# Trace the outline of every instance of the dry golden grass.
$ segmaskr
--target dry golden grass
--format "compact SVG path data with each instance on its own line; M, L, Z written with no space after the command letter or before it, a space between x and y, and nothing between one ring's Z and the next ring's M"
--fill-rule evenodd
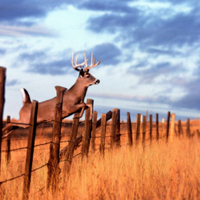
M144 150L141 144L136 147L138 148L126 146L113 150L106 150L104 158L99 155L99 152L89 153L89 159L82 162L80 157L74 157L70 176L67 182L63 183L63 173L60 174L60 190L53 198L46 188L47 167L46 166L32 173L30 196L30 200L49 199L71 199L75 200L81 199L85 200L106 199L134 199L155 200L175 199L179 200L196 199L200 199L200 177L199 173L200 167L200 141L196 136L190 139L184 138L180 139L175 139L168 144L161 140L157 143L156 141L151 144L147 144ZM2 155L3 162L2 171L2 180L8 179L24 173L25 159L25 150L12 152L11 157L11 161L7 168L4 153ZM23 184L23 177L1 184L1 199L21 199ZM33 169L43 165L48 161L49 155L49 145L35 148L33 165ZM12 148L17 148L26 146L27 141L18 141L12 142ZM47 141L46 139L38 140L35 143L43 143ZM61 169L63 168L63 161L60 165Z

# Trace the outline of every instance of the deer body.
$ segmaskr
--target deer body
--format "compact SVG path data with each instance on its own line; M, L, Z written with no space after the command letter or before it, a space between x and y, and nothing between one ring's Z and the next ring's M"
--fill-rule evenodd
M86 107L92 106L85 103L84 104L84 99L88 88L89 86L94 84L98 84L100 81L94 77L89 73L89 69L98 65L101 61L99 61L96 65L94 60L94 62L93 63L93 58L92 56L91 62L91 66L88 66L87 63L86 54L85 57L85 62L81 64L77 64L78 55L75 61L75 65L74 66L73 55L72 53L72 65L75 70L79 71L79 75L75 83L70 89L65 91L63 97L62 113L62 117L63 119L71 115L80 110L81 110L79 116L76 117L78 118L82 117L84 111ZM5 126L2 131L4 131L11 127L15 126L20 127L27 127L30 119L32 104L30 97L26 89L19 89L22 93L23 99L23 105L19 113L20 118L18 119L20 120L13 119L12 118L11 123ZM54 111L56 103L56 97L55 97L51 99L43 102L38 103L37 123L39 123L45 121L50 121L54 119L55 117L55 111ZM92 118L92 109L90 109L90 118ZM86 64L86 68L85 68L81 65ZM78 67L82 67L79 70ZM21 123L22 124L17 124L17 123ZM6 136L8 135L7 133Z

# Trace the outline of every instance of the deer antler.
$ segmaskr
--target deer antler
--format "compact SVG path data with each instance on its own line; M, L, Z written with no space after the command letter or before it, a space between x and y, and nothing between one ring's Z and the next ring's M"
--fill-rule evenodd
M72 61L72 66L75 70L79 71L81 70L77 68L80 67L84 69L86 69L82 66L86 63L84 62L80 64L77 64L78 58L78 57L80 53L78 53L76 57L75 62L74 61L74 57L73 59L74 53L74 49L72 52L72 56L71 63Z
M86 68L83 69L86 71L90 71L88 70L94 67L95 67L100 64L102 60L99 60L98 63L95 64L95 58L93 58L93 54L92 52L91 59L91 66L88 66L86 55L85 51L84 50L84 55Z

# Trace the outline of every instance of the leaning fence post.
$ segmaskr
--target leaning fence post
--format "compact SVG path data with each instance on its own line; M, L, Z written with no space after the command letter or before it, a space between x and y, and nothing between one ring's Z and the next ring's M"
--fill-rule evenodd
M59 178L59 157L60 143L61 133L62 115L62 111L63 95L66 90L66 88L58 86L55 87L57 93L55 109L55 119L53 124L52 137L52 142L50 146L50 157L48 163L48 173L47 188L51 190L52 194L55 194L58 188Z
M8 165L11 159L10 148L11 139L11 135L8 135L7 139L6 137L6 164ZM6 124L9 124L10 122L10 116L7 116ZM8 128L7 132L11 131L9 129Z
M64 183L65 181L66 175L68 175L70 171L72 161L75 148L76 142L77 133L78 133L79 118L76 117L81 113L79 112L78 112L74 114L74 116L72 124L72 131L70 136L70 140L68 145L67 152L65 154L65 158L66 162L64 164Z
M169 131L170 117L170 112L168 112L167 118L167 122L166 127L167 125L166 130L166 140L168 143Z
M92 126L91 139L91 147L92 151L95 151L95 143L96 131L97 117L97 113L98 115L97 111L94 111L93 116Z
M2 136L3 120L2 122L3 118L4 103L5 101L4 95L5 93L5 88L6 72L6 68L2 67L0 67L0 175L1 173L1 153L2 137Z
M33 159L34 147L35 138L36 130L37 120L37 116L38 102L34 100L33 99L32 106L30 119L29 130L28 137L28 141L26 157L25 172L24 179L23 192L22 199L24 200L28 200L29 196L30 187L31 177L32 163Z
M92 125L92 119L90 119L90 108L88 108L85 112L85 124L83 136L81 149L82 155L82 159L84 156L88 157L89 148L91 135ZM87 104L90 104L92 108L92 114L93 112L93 102L95 102L91 99L87 99Z
M128 143L131 147L132 145L132 126L131 121L130 112L127 112L127 127L128 139Z
M105 144L106 130L106 114L102 114L101 121L101 138L100 151L101 155L104 155Z

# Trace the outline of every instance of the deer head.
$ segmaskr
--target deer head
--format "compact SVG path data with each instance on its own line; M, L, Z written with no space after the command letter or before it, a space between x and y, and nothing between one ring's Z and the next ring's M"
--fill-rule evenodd
M93 53L91 56L91 64L92 65L88 66L88 61L87 63L88 59L86 58L86 54L84 50L84 59L85 61L83 63L79 64L77 63L78 61L79 52L77 55L75 61L74 60L74 51L72 51L72 67L77 71L79 71L79 78L83 83L84 81L85 86L87 87L93 84L99 84L100 81L94 77L89 73L89 70L94 67L95 67L101 63L101 60L97 61L99 62L95 64L95 58L93 58Z

